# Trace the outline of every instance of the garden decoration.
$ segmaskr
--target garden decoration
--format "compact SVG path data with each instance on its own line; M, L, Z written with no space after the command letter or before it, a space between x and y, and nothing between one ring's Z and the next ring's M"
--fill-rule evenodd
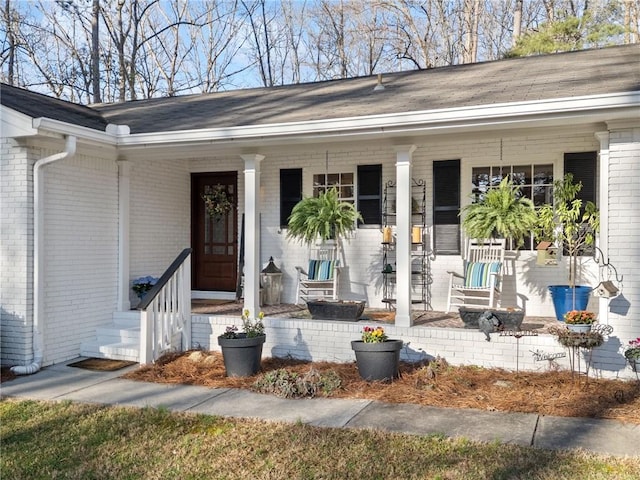
M581 356L585 357L585 377L588 382L588 376L593 349L600 346L604 343L604 337L610 335L613 329L610 325L592 324L591 331L583 333L575 332L568 329L567 326L559 326L549 328L549 333L556 336L557 341L571 352L569 358L572 375L581 374Z
M399 376L399 367L400 351L403 345L403 340L388 339L383 327L367 327L362 330L361 340L355 340L351 342L351 346L355 353L357 366L361 378L368 381L390 381Z
M234 325L226 327L225 332L218 337L218 343L221 347L227 377L242 377L255 375L260 370L263 345L266 339L263 321L264 315L261 311L256 319L251 319L249 310L244 310L242 317L243 331L238 332L238 327Z

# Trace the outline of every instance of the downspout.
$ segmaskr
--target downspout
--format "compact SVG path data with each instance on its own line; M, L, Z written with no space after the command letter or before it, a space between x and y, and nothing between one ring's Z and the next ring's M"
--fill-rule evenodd
M44 262L42 253L43 235L44 228L42 211L43 207L41 169L45 165L74 156L76 151L76 136L66 136L64 151L41 159L34 164L33 170L34 200L33 198L34 217L33 221L34 235L33 260L34 264L33 277L33 329L32 333L33 351L33 360L31 364L24 366L15 366L10 369L15 375L27 375L35 373L40 370L43 358L44 346L41 324L43 305L41 288L43 267Z

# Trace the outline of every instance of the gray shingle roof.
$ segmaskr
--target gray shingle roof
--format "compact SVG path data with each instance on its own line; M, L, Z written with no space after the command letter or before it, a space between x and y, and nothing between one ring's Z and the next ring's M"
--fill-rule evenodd
M133 133L281 123L471 106L640 90L640 45L626 46L437 68L428 70L388 74L383 75L384 91L374 92L376 77L369 77L267 88L252 89L140 101L96 107L110 122L129 125Z
M98 111L82 105L76 104L48 96L12 86L4 83L0 85L0 100L1 104L34 118L44 117L94 129L104 131L108 122L103 117Z
M83 107L40 96L34 102L48 105L46 109L33 104L34 116L48 116L86 126L93 122L101 125L99 113L110 123L129 125L132 133L141 133L283 123L452 108L634 91L640 91L640 44L462 65L383 75L384 91L375 92L376 77L368 77L265 88L261 88L98 105ZM6 103L4 85L1 102L23 112L16 102Z

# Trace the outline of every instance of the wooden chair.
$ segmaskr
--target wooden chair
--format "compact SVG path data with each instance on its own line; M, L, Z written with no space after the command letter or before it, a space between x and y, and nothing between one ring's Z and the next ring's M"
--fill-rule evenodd
M482 241L469 240L464 257L464 274L449 271L449 285L447 305L447 313L455 306L468 306L493 308L499 304L501 289L501 275L504 261L505 249L505 239L490 239Z
M328 298L333 300L337 300L338 290L338 282L340 270L338 256L338 249L336 245L322 245L310 249L308 269L296 265L297 275L297 281L296 304L311 299L315 299Z

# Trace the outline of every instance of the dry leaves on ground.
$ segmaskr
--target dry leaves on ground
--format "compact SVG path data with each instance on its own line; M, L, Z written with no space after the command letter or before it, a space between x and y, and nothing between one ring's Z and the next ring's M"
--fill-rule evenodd
M330 395L337 398L361 398L393 403L411 403L429 406L535 413L556 416L607 418L640 424L640 381L628 381L587 378L564 371L551 371L542 373L522 372L518 373L497 369L489 369L471 366L451 367L441 360L425 364L401 364L401 377L391 383L367 382L360 379L355 363L304 362L299 360L269 358L262 361L262 373L281 368L303 374L312 367L321 372L333 369L342 380L342 388ZM226 378L221 354L217 352L192 351L184 353L166 355L155 364L127 373L126 378L148 382L188 384L222 388L250 388L260 375L244 378Z

